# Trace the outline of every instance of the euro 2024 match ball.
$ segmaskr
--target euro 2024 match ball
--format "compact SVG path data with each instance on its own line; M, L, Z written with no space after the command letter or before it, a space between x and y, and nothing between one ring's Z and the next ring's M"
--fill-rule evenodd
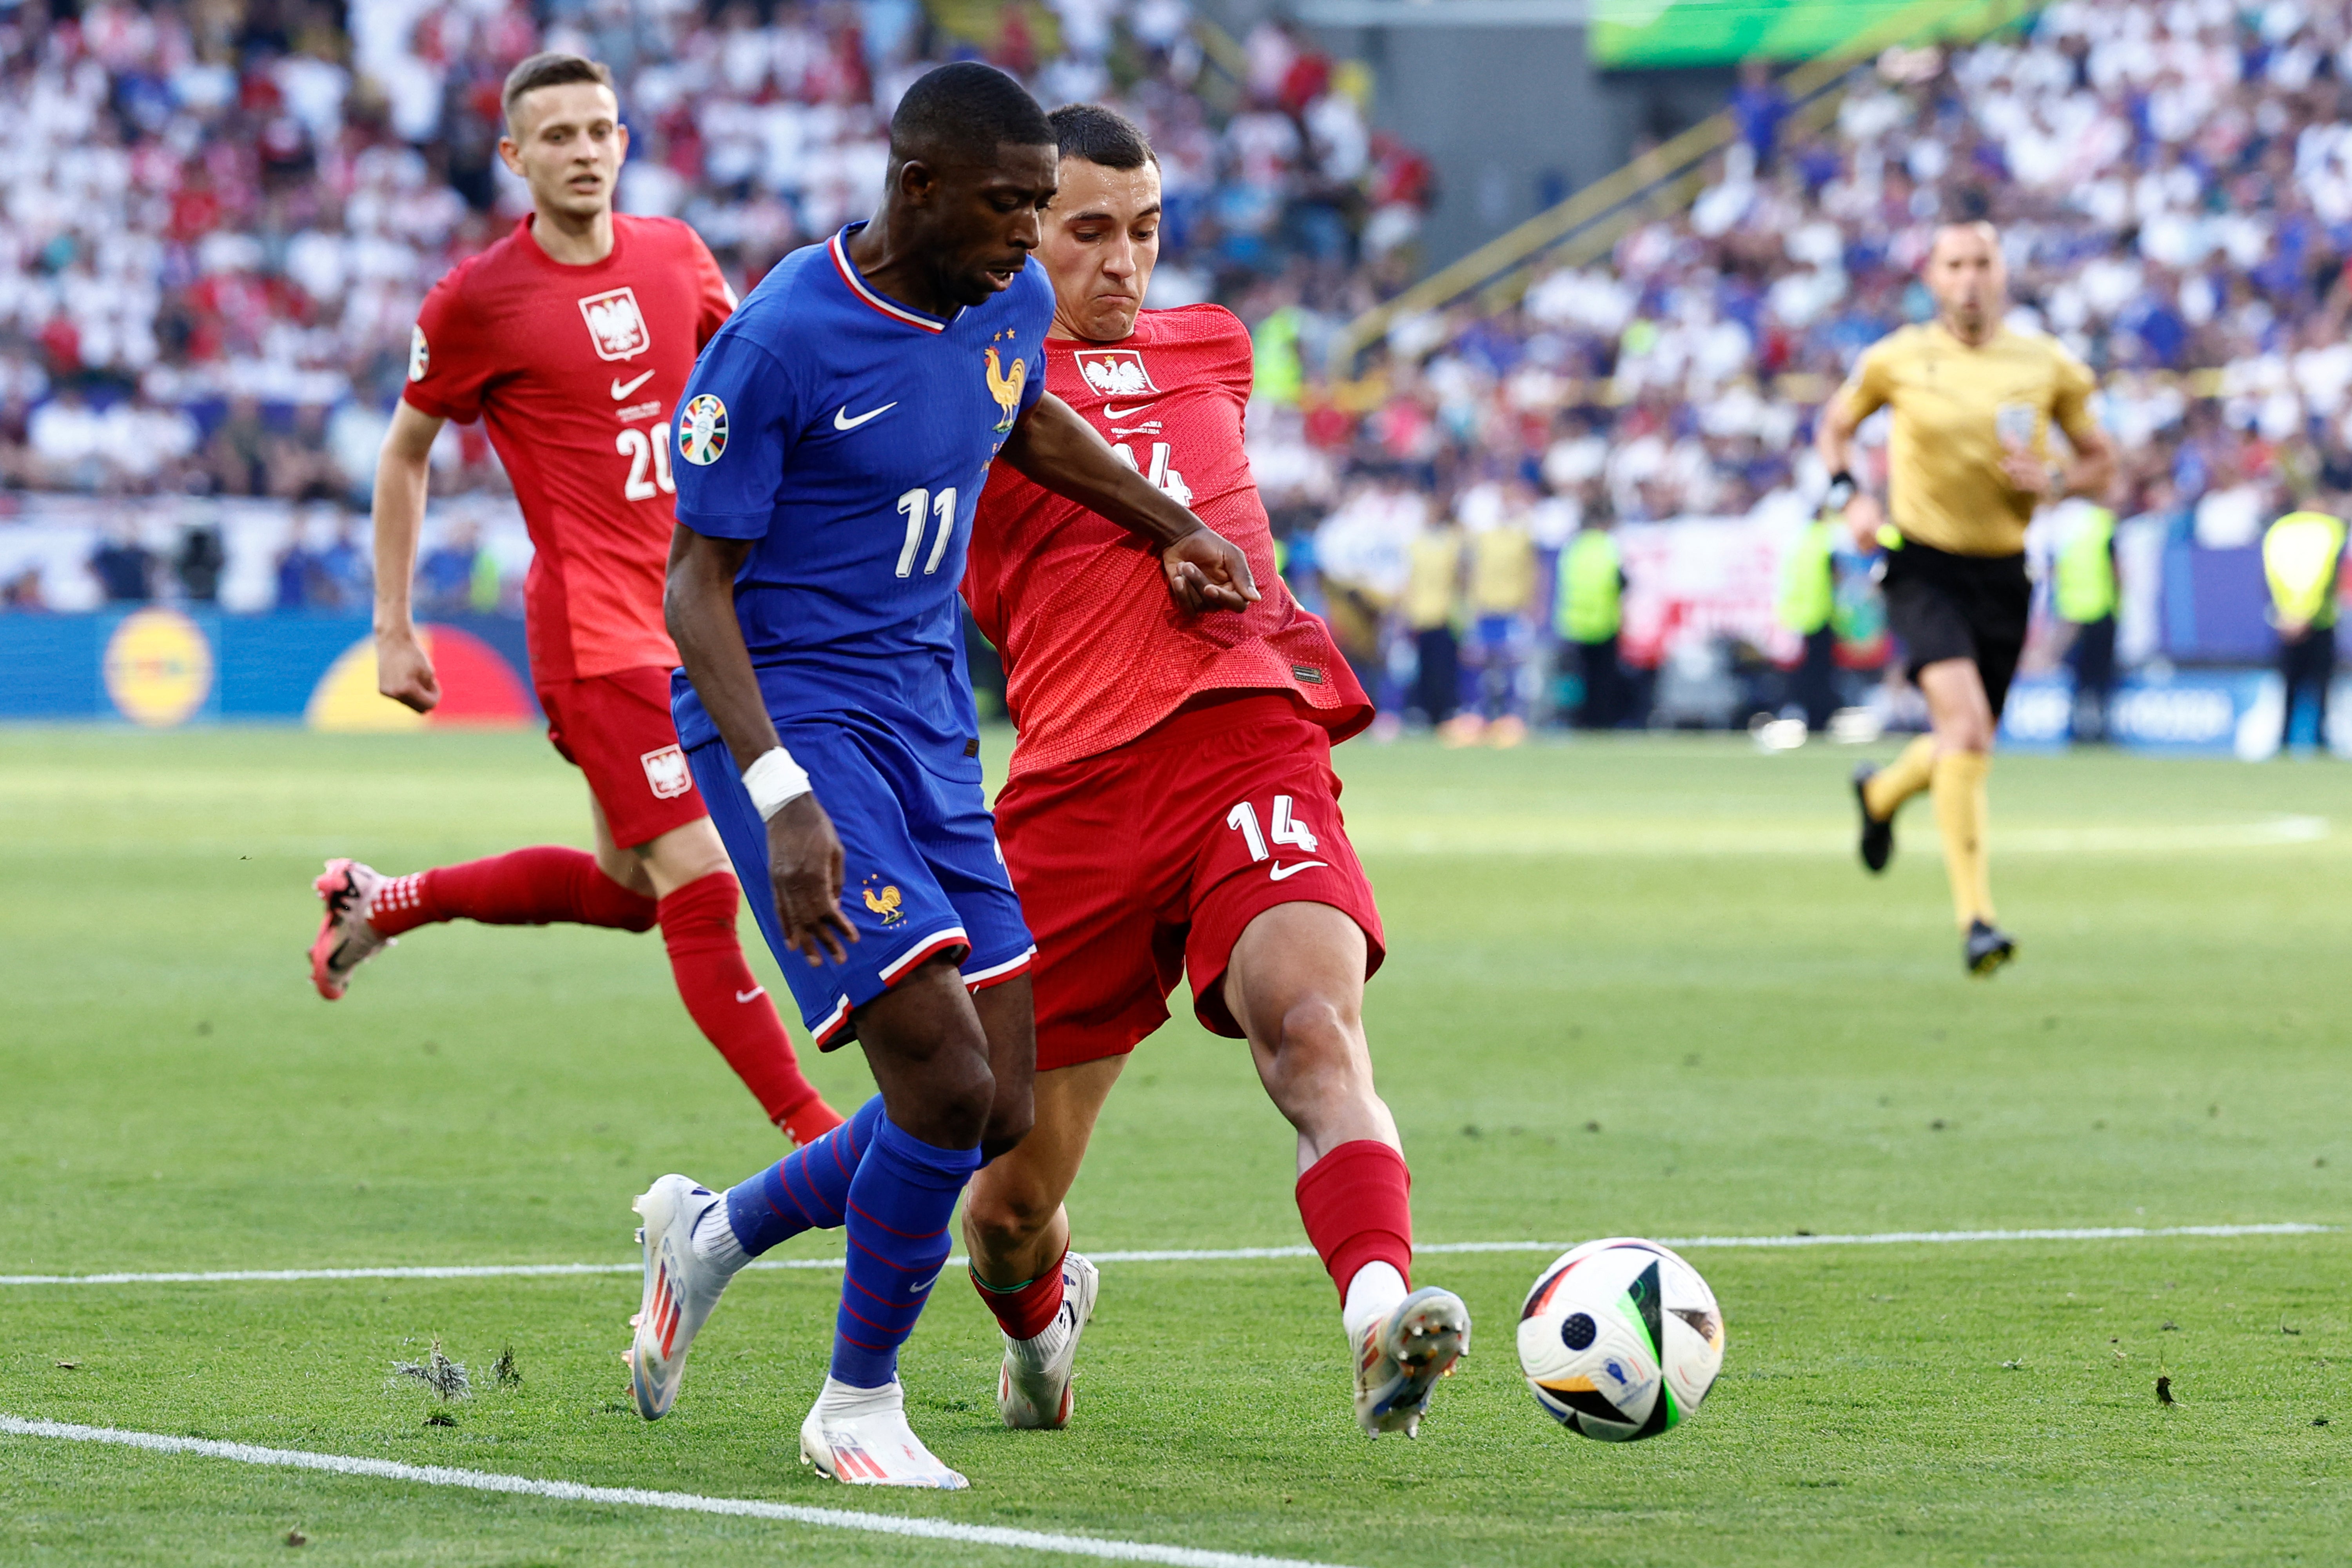
M1619 1442L1648 1438L1673 1428L1696 1411L1720 1370L1726 1341L1722 1316L1711 1289L1694 1268L1671 1250L1649 1240L1619 1237L1586 1242L1560 1257L1539 1275L1525 1301L1517 1334L1519 1361L1539 1407L1570 1430L1601 1441Z

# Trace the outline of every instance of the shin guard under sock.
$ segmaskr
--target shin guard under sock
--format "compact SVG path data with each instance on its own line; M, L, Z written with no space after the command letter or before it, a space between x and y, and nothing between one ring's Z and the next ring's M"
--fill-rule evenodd
M1345 1142L1328 1152L1297 1180L1296 1197L1307 1234L1344 1299L1358 1270L1373 1260L1390 1263L1409 1283L1412 1260L1410 1174L1402 1155L1385 1142L1366 1139Z
M657 914L678 993L696 1024L759 1101L769 1118L803 1145L830 1131L840 1120L806 1079L772 999L749 969L736 928L740 889L733 874L720 869L676 889L658 901Z
M877 1093L856 1110L848 1121L754 1176L729 1189L724 1195L727 1222L737 1246L747 1258L755 1258L804 1230L835 1228L845 1222L852 1181L884 1115L884 1102Z
M908 1134L886 1116L881 1121L848 1191L846 1264L831 1366L831 1376L854 1387L872 1388L896 1381L898 1349L911 1331L950 1251L949 1223L958 1198L982 1159L978 1147L947 1150Z
M1872 816L1881 822L1891 819L1902 804L1930 785L1937 745L1933 735L1921 735L1914 739L1893 763L1873 773L1862 788L1865 805Z
M1976 920L1991 922L1995 917L1990 889L1987 836L1989 810L1987 784L1990 758L1982 752L1949 752L1937 758L1933 784L1934 804L1958 929L1966 932Z

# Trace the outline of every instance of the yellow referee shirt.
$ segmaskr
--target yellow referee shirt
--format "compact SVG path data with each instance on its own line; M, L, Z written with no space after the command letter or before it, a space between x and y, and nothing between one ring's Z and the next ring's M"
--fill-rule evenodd
M1905 537L1949 552L1987 557L2021 553L2038 498L2012 487L2000 467L2006 448L2019 446L2049 461L2049 426L2054 422L2079 446L2096 427L2088 402L2096 384L2090 370L2051 337L2002 329L1980 347L1965 344L1938 322L1901 328L1867 350L1838 394L1856 422L1885 405L1894 408L1890 458L1890 519Z

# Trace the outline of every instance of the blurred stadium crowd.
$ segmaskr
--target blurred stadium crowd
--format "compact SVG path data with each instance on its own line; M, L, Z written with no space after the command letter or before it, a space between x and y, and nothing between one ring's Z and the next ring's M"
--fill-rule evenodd
M2352 490L2352 344L2344 341L2352 237L2352 6L2289 0L2242 7L2225 0L2061 0L2021 36L1957 49L1890 50L1841 98L1832 123L1805 132L1764 73L1749 71L1731 109L1738 129L1688 207L1633 226L1601 262L1538 272L1515 304L1398 319L1370 378L1310 386L1290 430L1329 462L1288 454L1261 479L1302 477L1299 500L1336 508L1318 542L1326 574L1385 606L1410 597L1413 533L1449 506L1472 536L1500 525L1524 531L1538 558L1533 602L1517 613L1543 638L1553 552L1591 515L1636 523L1747 516L1792 534L1825 482L1810 450L1812 414L1865 345L1933 309L1915 274L1938 221L1983 216L2000 224L2020 324L2055 333L2103 376L2102 415L2125 454L2115 509L2147 531L2218 549L2247 546L2297 496ZM1465 626L1496 613L1472 581Z
M1166 164L1167 248L1151 302L1221 298L1252 323L1261 364L1252 455L1297 579L1368 662L1410 674L1414 620L1442 611L1504 661L1486 687L1529 696L1555 630L1559 553L1584 521L1754 518L1793 530L1811 510L1811 413L1867 342L1930 310L1913 272L1937 220L1983 215L2001 224L2021 320L2058 334L2105 377L2104 415L2126 456L2117 510L2213 548L2249 544L2292 491L2352 489L2352 345L2343 342L2352 213L2352 5L2287 0L2060 0L2019 32L1965 48L1892 50L1853 78L1828 123L1808 121L1755 69L1731 105L1738 129L1687 207L1667 203L1590 265L1538 269L1517 301L1401 318L1357 364L1333 358L1349 321L1411 279L1431 174L1411 150L1368 130L1369 75L1272 25L1235 44L1171 0L856 0L705 7L682 0L358 0L348 17L303 0L88 5L71 19L24 0L0 19L0 121L23 153L0 174L0 476L13 491L276 497L321 505L265 574L279 605L365 602L364 562L338 508L362 503L416 300L440 270L499 233L520 206L494 154L499 75L534 47L572 47L614 63L635 141L622 203L694 222L740 283L863 208L881 173L883 119L903 84L935 58L979 55L1022 73L1045 101L1107 98L1147 124ZM501 481L478 434L454 430L436 455L438 494L494 498ZM511 603L512 547L493 569L463 553L442 570L451 605ZM1466 540L1449 584L1414 587L1414 542L1450 519ZM11 600L65 599L52 572L9 584ZM477 510L452 525L451 551L500 527ZM161 581L172 543L122 540Z
M588 52L615 67L634 141L622 205L693 222L742 289L788 250L865 212L883 176L887 113L907 81L941 58L986 57L1024 76L1047 100L1117 100L1149 127L1164 161L1169 256L1157 291L1162 304L1278 286L1363 304L1383 265L1402 269L1428 184L1424 164L1366 126L1367 79L1269 26L1210 64L1185 0L1026 0L924 8L912 0L712 5L651 0L357 0L348 14L318 0L215 0L142 5L102 0L70 14L26 0L0 11L0 124L16 153L0 177L0 479L13 490L362 500L423 292L447 267L500 235L528 204L495 156L502 74L540 47ZM436 457L439 494L498 487L495 461L478 432L454 432Z
M2104 416L2128 455L2121 510L2189 510L2200 540L2218 546L2250 542L2273 489L2316 474L2351 446L2352 344L2343 341L2352 217L2352 18L2346 6L2286 0L2242 8L2228 0L2061 0L2021 40L1887 53L1821 133L1790 134L1788 105L1752 75L1733 107L1742 131L1688 210L1633 228L1603 264L1548 273L1507 312L1402 321L1391 332L1397 386L1425 418L1380 415L1381 443L1398 458L1531 466L1551 488L1632 520L1738 513L1795 482L1812 410L1867 343L1932 310L1915 274L1937 221L1983 216L2001 225L2019 322L2055 333L2105 377Z

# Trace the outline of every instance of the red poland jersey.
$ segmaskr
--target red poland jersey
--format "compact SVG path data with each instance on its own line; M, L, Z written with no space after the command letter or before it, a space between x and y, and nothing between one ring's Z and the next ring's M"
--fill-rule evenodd
M1181 499L1210 526L1245 552L1263 598L1245 612L1183 613L1168 595L1157 550L1112 522L1040 487L999 460L979 502L963 591L980 627L1003 656L1018 742L1010 764L1013 776L1099 754L1144 734L1199 692L1268 689L1294 693L1340 740L1368 725L1374 710L1321 620L1296 605L1276 571L1271 530L1244 449L1244 414L1253 379L1251 342L1241 322L1223 307L1202 305L1139 312L1133 334L1112 345L1048 338L1046 386L1090 421L1129 462Z
M425 300L413 338L405 401L427 415L466 423L480 417L511 481L536 551L526 583L527 639L534 680L541 683L678 663L661 616L666 558L674 525L669 420L699 350L730 314L735 300L710 254L692 228L674 219L614 216L614 247L602 262L574 267L551 260L531 236L532 218L446 275Z

